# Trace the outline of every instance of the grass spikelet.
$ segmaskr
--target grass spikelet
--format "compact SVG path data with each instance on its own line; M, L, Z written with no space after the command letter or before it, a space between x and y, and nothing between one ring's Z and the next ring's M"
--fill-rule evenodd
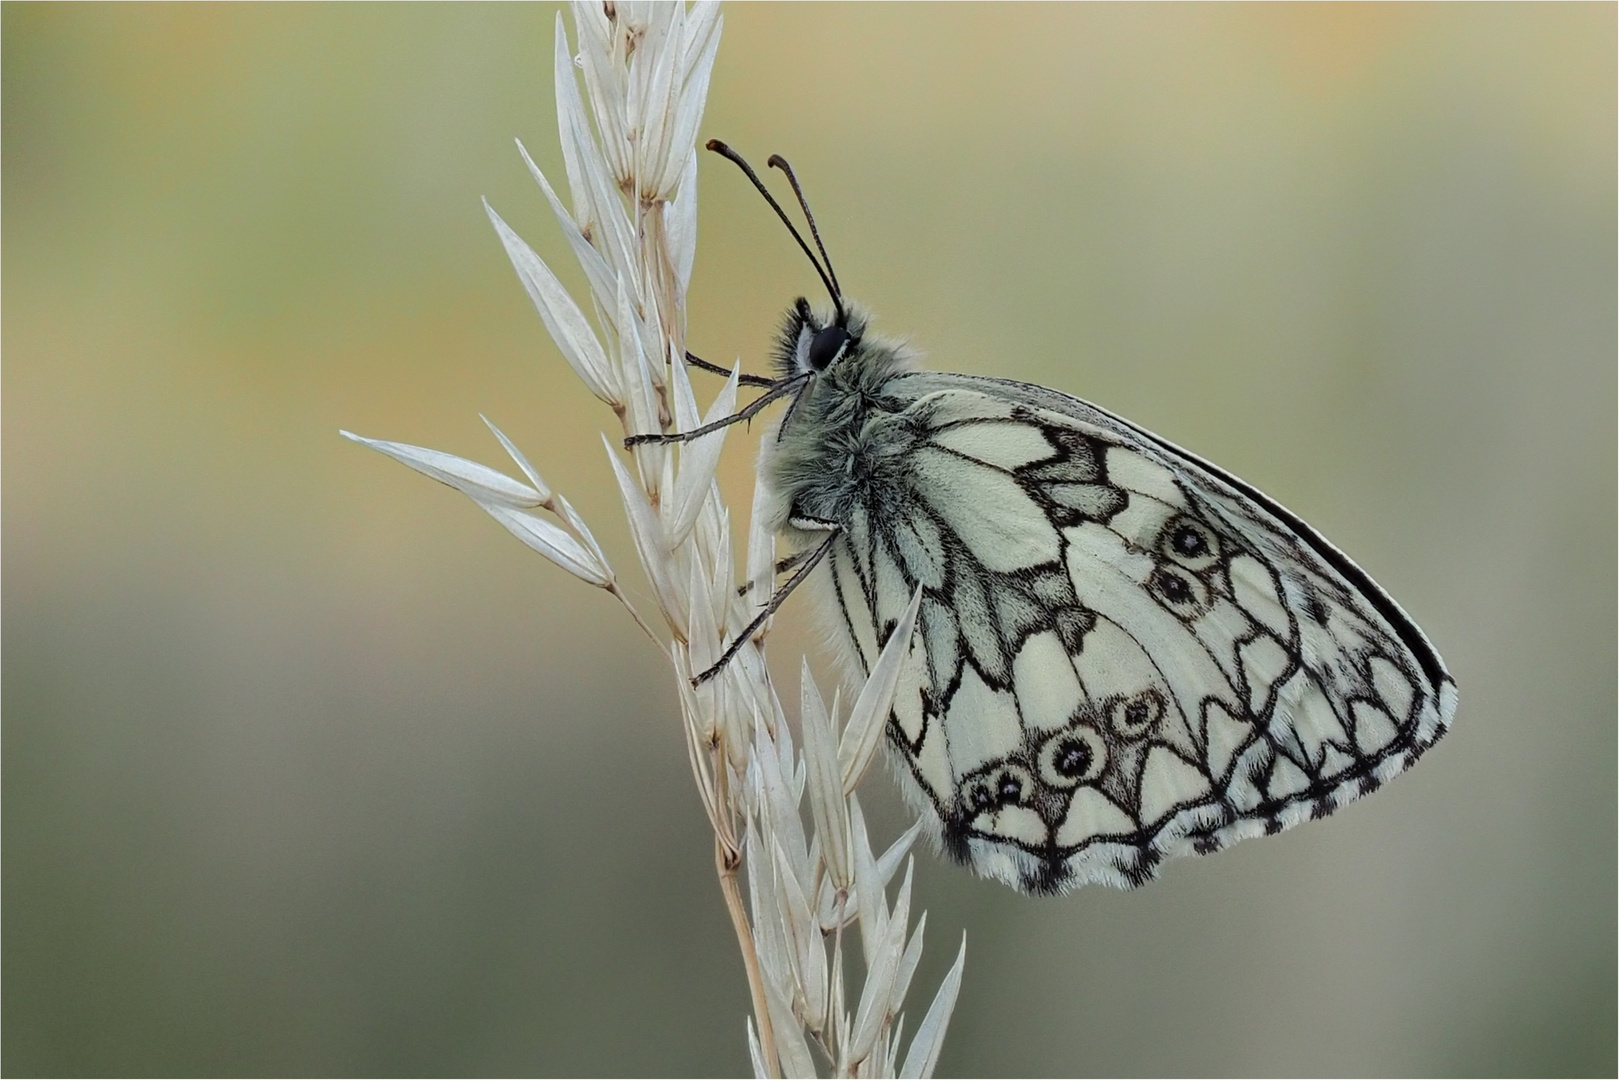
M529 483L459 457L410 445L348 436L465 493L528 545L576 577L613 595L666 655L677 683L692 776L714 833L716 873L738 942L754 1005L745 1040L758 1075L892 1076L899 1060L900 1009L921 949L921 927L909 932L911 829L880 857L874 855L853 790L878 745L908 634L894 634L847 718L826 708L805 667L801 691L804 750L797 749L765 661L766 623L712 679L693 687L691 676L708 668L748 625L770 594L775 539L760 523L756 496L745 561L747 586L739 591L727 511L714 477L725 436L723 428L677 449L644 442L627 451L607 439L611 467L659 618L649 620L632 606L586 524L501 432L494 433ZM718 3L574 3L576 60L559 13L554 61L567 194L565 200L525 151L522 155L583 269L593 295L582 304L491 207L487 213L525 288L567 363L593 395L609 407L623 438L691 431L732 414L740 381L734 371L706 411L700 410L684 369L685 300L696 244L696 140L723 25ZM908 1075L931 1074L959 985L964 949L924 1017L899 1067ZM845 929L859 930L866 976L854 1000L844 976ZM902 860L908 868L892 906L886 891Z

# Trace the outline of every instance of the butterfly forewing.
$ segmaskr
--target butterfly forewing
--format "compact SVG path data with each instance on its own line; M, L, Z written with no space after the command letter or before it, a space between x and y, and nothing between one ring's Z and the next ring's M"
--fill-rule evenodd
M1007 381L915 372L887 379L868 443L886 449L882 484L862 487L820 577L848 652L867 669L919 585L925 593L910 663L889 724L889 739L945 849L979 871L1033 892L1062 891L1086 882L1140 885L1166 856L1213 850L1329 812L1401 771L1443 732L1455 707L1454 685L1420 631L1368 577L1300 520L1238 480L1100 409L1049 390Z

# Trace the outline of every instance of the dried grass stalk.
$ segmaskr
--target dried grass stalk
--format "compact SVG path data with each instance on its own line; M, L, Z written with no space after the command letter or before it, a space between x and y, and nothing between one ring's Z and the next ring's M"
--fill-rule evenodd
M608 454L638 555L664 628L661 634L635 609L586 524L502 433L489 426L528 482L439 451L345 434L463 492L521 540L572 575L614 596L667 656L676 678L692 773L714 832L716 870L744 961L754 1004L746 1041L758 1076L929 1076L936 1063L964 964L965 941L901 1060L902 1004L921 953L925 915L910 931L912 828L879 856L872 848L854 789L875 755L889 711L895 674L916 616L915 602L844 720L825 704L806 667L801 668L801 749L797 749L765 662L762 631L716 677L694 688L690 675L708 669L768 596L776 554L755 498L745 562L748 585L739 596L729 514L714 478L728 428L679 446L639 445L627 454L608 441ZM556 96L570 207L519 145L591 287L589 315L524 241L487 207L491 223L563 357L589 390L614 412L623 435L688 431L736 411L736 370L705 413L700 411L683 363L686 296L696 245L696 139L723 22L717 3L574 3L576 59L558 14L555 59ZM865 975L856 999L844 971L845 930L858 928ZM903 861L907 871L891 905L887 890Z

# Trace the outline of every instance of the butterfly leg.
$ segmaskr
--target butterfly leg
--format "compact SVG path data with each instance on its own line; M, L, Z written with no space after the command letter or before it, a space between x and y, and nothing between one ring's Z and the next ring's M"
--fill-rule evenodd
M792 569L812 554L812 549L806 549L776 561L774 568L774 574L779 575ZM735 594L740 597L746 596L755 582L751 581L738 587Z
M772 402L792 393L807 381L812 372L807 372L801 375L769 383L772 388L734 414L686 432L666 434L640 434L627 437L624 441L625 448L646 444L658 444L665 445L689 441L739 422L747 421Z
M692 685L697 686L713 677L732 659L741 648L778 609L785 600L807 577L825 557L844 528L838 523L816 519L794 517L791 522L795 528L808 531L823 531L828 534L823 541L800 559L798 569L785 583L774 592L762 611L736 637L712 666L692 678Z
M728 378L731 374L730 370L704 360L687 350L685 357L687 364L700 370ZM767 388L774 386L775 380L768 377L743 373L739 375L739 384Z

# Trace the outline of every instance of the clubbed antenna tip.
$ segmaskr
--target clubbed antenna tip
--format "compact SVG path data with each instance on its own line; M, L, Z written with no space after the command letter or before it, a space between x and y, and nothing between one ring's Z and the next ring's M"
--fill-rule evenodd
M727 144L718 139L711 139L705 145L709 151L717 153L731 161L741 169L776 213L815 268L833 301L840 325L845 321L846 315L841 292L831 268L830 259L826 258L825 268L782 208L747 161ZM772 155L768 162L771 166L781 168L786 172L808 221L822 257L826 256L815 222L795 176L787 162L778 155Z

